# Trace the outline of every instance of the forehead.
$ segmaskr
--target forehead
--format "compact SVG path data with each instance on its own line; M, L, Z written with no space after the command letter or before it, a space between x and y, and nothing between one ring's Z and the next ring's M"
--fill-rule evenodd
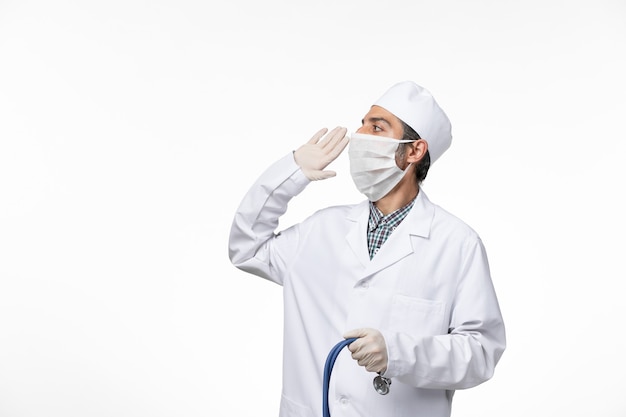
M362 121L363 124L379 122L385 123L392 127L397 127L401 126L400 120L394 115L392 113L381 107L376 105L373 105L368 112L364 117Z

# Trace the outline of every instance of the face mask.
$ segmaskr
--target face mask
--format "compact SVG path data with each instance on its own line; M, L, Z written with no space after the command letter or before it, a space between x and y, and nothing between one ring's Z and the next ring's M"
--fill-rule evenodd
M366 134L355 133L351 135L349 149L350 171L353 180L358 190L365 195L373 202L378 201L393 189L400 181L408 169L402 170L396 165L395 155L399 144L414 142L413 140L400 140Z

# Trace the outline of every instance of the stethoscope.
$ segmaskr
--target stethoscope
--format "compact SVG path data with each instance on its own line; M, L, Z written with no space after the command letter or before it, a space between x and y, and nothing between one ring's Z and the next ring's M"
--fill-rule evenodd
M330 417L330 413L328 403L328 394L330 382L330 378L334 364L341 350L358 338L350 338L341 341L334 346L329 353L325 362L323 382L323 417ZM383 377L379 374L373 379L373 385L376 391L381 395L385 395L389 393L389 388L391 384L391 379Z

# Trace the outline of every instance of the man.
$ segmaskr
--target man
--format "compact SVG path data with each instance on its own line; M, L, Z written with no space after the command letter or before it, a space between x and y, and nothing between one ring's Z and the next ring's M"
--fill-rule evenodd
M504 325L490 276L486 254L479 236L463 222L429 201L420 186L429 168L451 144L451 122L427 90L410 81L395 84L370 108L357 132L348 139L345 128L321 129L310 141L272 165L259 178L242 201L234 219L230 235L229 254L234 266L283 286L284 302L283 390L279 416L320 417L322 405L322 375L327 354L341 338L357 338L335 362L329 392L329 406L332 416L449 417L454 390L473 387L489 379L505 347ZM345 149L349 140L350 171L357 188L369 199L358 204L331 207L318 211L302 222L275 235L279 217L286 212L289 200L304 190L310 181L330 178L336 173L324 169ZM371 382L378 373L392 383L388 395L378 395Z

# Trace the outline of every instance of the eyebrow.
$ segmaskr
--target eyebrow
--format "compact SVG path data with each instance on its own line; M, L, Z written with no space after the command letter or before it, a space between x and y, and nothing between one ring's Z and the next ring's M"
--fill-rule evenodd
M391 123L386 119L381 117L371 117L366 120L371 123L382 122L386 124L387 126L391 127ZM362 119L362 124L366 123L365 122L365 119Z

